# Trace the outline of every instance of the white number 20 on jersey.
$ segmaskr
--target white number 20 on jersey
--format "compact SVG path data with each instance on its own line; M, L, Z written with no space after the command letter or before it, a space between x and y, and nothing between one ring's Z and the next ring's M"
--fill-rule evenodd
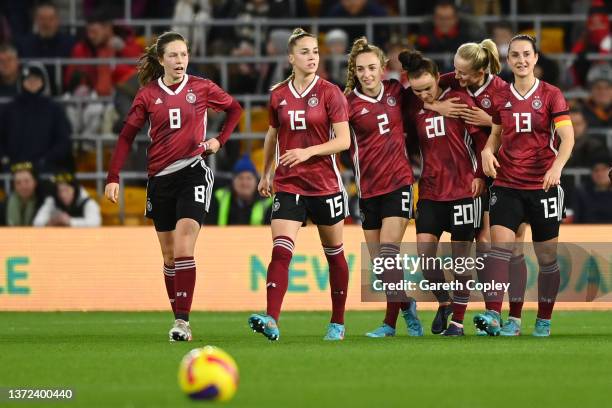
M173 129L177 129L181 128L181 113L179 108L172 108L174 109L169 109L169 114L170 128Z
M433 116L435 117L427 118L425 122L427 123L426 129L426 133L428 138L432 138L441 136L445 136L444 116Z

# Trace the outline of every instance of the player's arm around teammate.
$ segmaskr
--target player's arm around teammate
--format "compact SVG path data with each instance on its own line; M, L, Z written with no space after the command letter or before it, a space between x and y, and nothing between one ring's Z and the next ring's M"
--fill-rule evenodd
M346 99L336 86L316 76L319 62L317 38L301 29L295 29L289 39L288 44L288 59L294 70L290 77L272 88L269 107L270 125L264 144L264 173L258 188L262 195L268 197L274 194L274 200L271 225L273 242L272 257L267 273L267 309L265 314L252 314L249 319L250 328L271 340L279 340L278 321L284 296L288 285L288 270L299 228L310 218L317 226L324 252L328 261L332 306L332 314L325 340L342 340L344 336L344 313L348 284L348 269L343 248L343 221L347 214L347 198L335 160L335 153L348 149L350 145L348 122L348 109ZM276 156L276 169L273 163Z
M109 167L105 196L114 203L118 201L119 187L119 173L137 133L148 121L150 125L149 134L151 142L148 148L148 172L146 216L153 219L164 261L163 273L168 296L175 316L175 323L169 333L170 341L188 341L192 338L189 318L195 285L196 267L194 256L195 246L199 231L209 207L213 185L213 174L202 158L202 154L215 154L229 137L239 120L241 113L241 108L238 102L209 80L188 75L189 53L187 43L179 33L168 32L161 35L140 59L139 76L141 87L136 96L122 130ZM216 139L205 140L207 108L226 111L227 115L224 126Z
M356 40L349 55L347 81L345 91L349 104L349 121L352 139L351 152L359 198L362 226L371 259L378 257L394 258L400 253L400 246L409 220L412 216L412 185L414 179L406 148L402 115L403 89L400 83L394 80L382 80L387 59L381 48L368 43L366 37ZM395 336L396 321L401 309L411 337L423 335L421 324L416 314L416 302L412 299L408 299L404 291L386 290L387 302L386 314L382 325L366 334L369 338ZM384 271L381 277L385 284L399 284L403 278L403 269L394 267Z
M510 40L508 62L514 74L514 83L507 87L494 102L497 110L493 117L494 126L482 156L484 172L495 179L491 191L491 225L492 251L487 263L487 270L496 271L495 280L508 281L508 262L520 223L526 219L531 225L533 241L540 270L538 281L538 313L534 335L547 337L550 333L550 321L559 285L560 275L557 260L557 243L560 225L564 211L564 192L560 185L561 172L570 156L574 141L573 129L569 118L567 102L558 88L537 79L533 72L538 56L535 40L527 35L519 35ZM475 317L475 324L492 335L500 334L499 323L501 308L501 298L485 298L487 311ZM520 334L520 319L511 315L501 334L511 336Z

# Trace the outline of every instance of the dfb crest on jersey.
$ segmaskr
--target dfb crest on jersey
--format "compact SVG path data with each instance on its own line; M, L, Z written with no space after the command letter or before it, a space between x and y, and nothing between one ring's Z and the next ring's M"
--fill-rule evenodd
M533 109L540 109L542 106L542 101L539 99L535 99L532 101L532 105Z
M196 95L192 92L188 92L186 95L186 101L192 104L196 102Z
M280 203L279 201L275 201L273 205L272 212L274 212L278 211L280 207Z
M483 98L481 101L481 106L486 109L490 108L491 106L491 100L488 98Z
M152 204L149 198L147 198L146 204L146 208L147 212L151 212L152 210Z
M390 106L396 106L397 103L395 98L393 96L389 96L387 99L387 104Z
M318 105L319 101L317 97L314 96L310 98L309 97L308 104L311 107L316 107Z

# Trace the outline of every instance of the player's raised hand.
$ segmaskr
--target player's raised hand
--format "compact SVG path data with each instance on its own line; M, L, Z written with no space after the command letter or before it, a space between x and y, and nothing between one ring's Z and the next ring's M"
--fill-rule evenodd
M456 118L460 117L464 109L468 108L468 105L457 102L462 100L458 97L452 97L454 98L447 99L443 101L436 101L431 104L425 104L425 108L437 112L443 116Z
M472 197L475 198L481 196L485 189L485 182L483 179L479 178L474 178L472 182Z
M487 149L483 149L482 154L482 159L483 171L488 177L496 178L497 173L496 169L500 167L499 163L494 155L491 151Z
M561 174L562 169L554 164L545 174L543 180L543 190L547 192L551 187L555 186L560 184L560 180Z
M272 193L272 181L270 176L264 175L259 182L257 190L262 197L271 197Z
M221 147L219 141L215 138L213 138L206 141L201 142L199 146L203 146L205 149L204 155L208 155L215 154L220 148Z
M462 110L461 117L469 124L477 126L486 126L490 127L492 124L492 117L483 110L478 107L474 106L472 107L468 107Z
M119 185L118 183L108 183L105 187L105 197L110 201L114 203L118 203Z
M311 152L307 149L303 149L297 148L299 149L295 149L287 150L280 158L280 163L285 166L289 166L291 168L300 163L307 161L311 156Z

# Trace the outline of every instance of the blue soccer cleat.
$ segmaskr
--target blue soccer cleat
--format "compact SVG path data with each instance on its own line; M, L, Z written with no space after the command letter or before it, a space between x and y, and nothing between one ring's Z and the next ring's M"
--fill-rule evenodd
M448 318L452 313L452 304L446 305L440 305L434 318L432 322L431 329L432 334L441 334L447 327Z
M383 325L370 332L366 332L366 336L372 338L378 338L391 337L395 336L396 332L394 328L385 323L383 323Z
M442 336L449 337L459 337L464 336L464 331L462 323L461 325L452 321L451 321L447 328L442 334Z
M417 314L417 308L416 301L412 300L408 308L402 311L402 315L406 323L409 336L423 336L423 329L420 321Z
M501 318L499 313L492 310L488 310L483 313L478 314L474 317L473 321L476 326L476 328L484 331L490 336L499 336L501 327Z
M509 317L507 321L504 324L500 331L500 336L504 336L508 337L515 336L520 336L521 330L521 319L513 317Z
M280 333L275 319L269 315L261 314L252 314L248 320L249 325L253 331L262 334L271 341L275 341L279 339Z
M344 325L336 323L329 323L327 331L327 333L324 337L324 340L331 341L339 341L344 339L345 332L345 328Z
M533 332L532 335L536 337L546 337L550 336L550 332L551 320L547 319L536 318L535 327Z

